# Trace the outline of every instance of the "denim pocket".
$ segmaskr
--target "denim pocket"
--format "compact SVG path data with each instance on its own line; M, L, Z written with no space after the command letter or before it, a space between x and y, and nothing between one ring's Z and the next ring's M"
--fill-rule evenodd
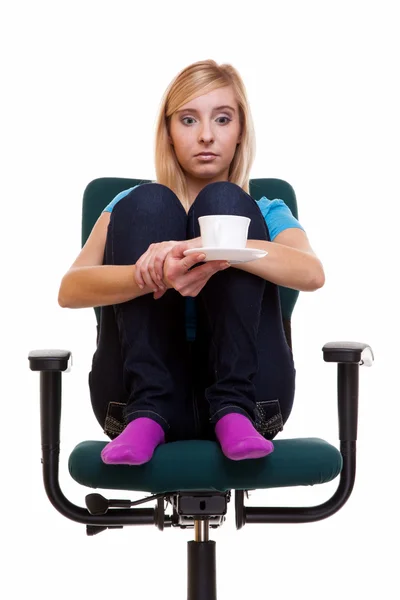
M261 435L267 439L271 439L277 435L277 433L283 430L283 421L280 406L279 399L275 399L271 400L256 402L255 419L255 428Z
M119 435L124 429L126 425L125 414L124 412L126 405L125 403L109 402L106 416L104 426L104 433L113 439Z

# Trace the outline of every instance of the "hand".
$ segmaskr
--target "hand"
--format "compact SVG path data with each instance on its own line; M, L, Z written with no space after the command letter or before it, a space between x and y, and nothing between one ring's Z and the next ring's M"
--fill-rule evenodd
M174 241L166 241L164 242L151 244L148 249L139 259L136 263L135 275L135 279L139 287L143 289L145 285L149 286L155 292L162 290L164 294L166 289L163 283L163 267L165 258L170 250L180 242Z
M210 261L189 271L194 265L204 260L205 254L200 252L189 256L184 256L183 252L191 247L197 247L201 241L199 237L194 240L181 242L174 245L167 255L164 264L164 275L163 280L166 285L167 289L173 288L183 296L191 296L195 298L213 274L230 266L226 260L218 260ZM154 295L154 299L158 299L166 292L159 290Z

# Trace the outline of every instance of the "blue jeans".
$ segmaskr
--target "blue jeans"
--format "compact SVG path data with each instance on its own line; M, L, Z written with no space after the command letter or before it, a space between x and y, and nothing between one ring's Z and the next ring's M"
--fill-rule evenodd
M282 321L278 288L275 284L241 270L231 267L212 276L194 300L197 314L197 332L195 341L189 342L186 337L185 319L186 299L172 288L156 301L151 293L117 305L102 308L97 348L89 378L92 403L96 416L111 438L118 434L118 422L124 424L140 417L150 417L163 427L167 441L182 439L215 439L215 423L226 414L233 412L247 416L262 434L271 439L281 430L292 409L295 386L295 370L292 352L286 340ZM250 217L249 239L270 240L268 229L256 202L237 185L229 182L217 182L208 185L199 193L187 214L176 195L166 186L155 183L144 184L133 190L115 205L109 222L104 259L104 264L133 265L153 242L191 239L200 235L198 217L211 214L233 214Z

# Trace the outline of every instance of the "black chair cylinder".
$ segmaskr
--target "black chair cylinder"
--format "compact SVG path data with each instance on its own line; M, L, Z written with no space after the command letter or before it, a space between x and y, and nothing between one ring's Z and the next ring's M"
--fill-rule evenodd
M187 600L217 600L216 579L216 541L211 541L201 542L191 541L188 544L188 591Z

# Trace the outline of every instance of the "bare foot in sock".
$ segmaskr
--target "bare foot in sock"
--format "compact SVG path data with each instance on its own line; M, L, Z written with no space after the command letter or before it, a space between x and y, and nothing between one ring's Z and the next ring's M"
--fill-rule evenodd
M215 430L216 436L226 457L232 460L254 459L263 457L271 453L274 449L272 442L264 438L253 426L250 420L242 414L236 413L229 413L223 417L216 423Z
M101 457L104 463L109 464L140 465L150 461L157 446L165 442L165 434L163 428L156 422L146 417L141 417L130 422L119 436L105 446L101 453Z

